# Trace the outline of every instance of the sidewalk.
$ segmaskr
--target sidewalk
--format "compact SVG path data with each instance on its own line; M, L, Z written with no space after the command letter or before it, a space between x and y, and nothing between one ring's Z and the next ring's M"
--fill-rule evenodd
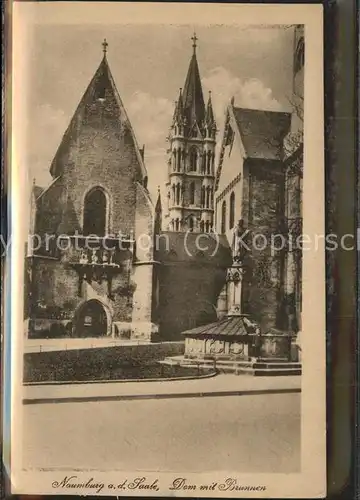
M90 402L166 398L208 397L225 396L288 393L301 392L301 376L256 377L245 375L220 374L214 377L201 379L151 382L122 382L78 384L45 385L23 386L23 404L50 403Z

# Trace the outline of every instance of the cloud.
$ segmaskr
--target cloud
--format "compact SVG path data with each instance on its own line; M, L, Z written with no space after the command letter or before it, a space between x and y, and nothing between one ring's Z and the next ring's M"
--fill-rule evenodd
M203 88L207 91L211 90L214 111L218 126L221 126L224 120L225 112L226 108L232 97L235 97L235 104L240 107L256 109L279 111L283 110L282 106L274 97L270 88L266 87L262 81L254 78L242 79L233 75L225 67L218 67L211 70L202 80Z
M29 128L27 140L29 153L27 160L30 170L30 177L35 178L38 184L45 186L51 181L51 177L49 173L49 168L64 133L71 118L62 110L54 107L47 103L40 105L34 110L31 121L34 125Z
M139 145L145 144L145 163L148 171L149 179L149 190L154 201L157 195L157 185L161 187L162 192L164 192L164 185L167 179L167 172L166 151L167 145L166 140L170 127L174 108L174 104L169 100L165 98L153 96L148 93L141 91L136 91L131 98L127 110L128 114L136 135Z
M161 145L165 148L166 142L166 137L170 128L173 111L173 104L167 98L155 97L146 92L138 91L132 95L127 109L130 120L134 128L136 136L140 144L144 143L151 149L155 146L157 147Z

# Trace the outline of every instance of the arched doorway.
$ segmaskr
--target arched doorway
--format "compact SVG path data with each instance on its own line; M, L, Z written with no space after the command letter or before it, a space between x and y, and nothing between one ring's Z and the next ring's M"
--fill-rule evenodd
M104 306L100 301L94 299L86 302L80 306L75 315L75 319L74 323L75 329L75 337L101 337L107 335L110 325L110 318L108 313Z
M94 235L101 237L105 236L107 217L107 200L104 191L97 186L86 194L84 202L84 210L83 233L85 236Z

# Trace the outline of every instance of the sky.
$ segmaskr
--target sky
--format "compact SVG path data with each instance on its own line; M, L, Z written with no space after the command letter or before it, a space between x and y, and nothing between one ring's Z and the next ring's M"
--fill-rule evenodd
M83 94L102 58L102 42L105 37L108 43L108 60L116 85L132 124L140 147L145 143L145 162L148 172L150 193L155 197L158 185L163 189L167 172L166 141L179 88L183 87L192 52L192 36L195 29L198 39L197 54L205 100L210 89L219 132L217 141L219 147L226 106L233 95L237 106L259 109L289 111L292 87L293 27L263 26L258 27L213 25L209 26L185 25L119 25L106 26L96 25L34 25L26 46L27 88L25 119L27 134L25 159L29 174L29 180L35 179L37 184L45 186L50 182L49 168L62 137Z

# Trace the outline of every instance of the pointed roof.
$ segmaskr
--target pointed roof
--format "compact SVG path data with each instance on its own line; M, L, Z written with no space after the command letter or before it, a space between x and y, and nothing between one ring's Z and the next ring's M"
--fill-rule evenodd
M236 337L244 337L253 334L255 334L257 326L253 323L244 315L240 315L236 316L228 316L211 324L202 325L181 333L186 337L205 337L209 336L213 338Z
M183 107L182 90L180 87L179 92L179 97L175 104L175 107L173 121L176 122L180 122L182 121L184 108Z
M158 196L155 208L155 212L158 214L160 214L162 212L161 195L160 191L160 187L158 187Z
M124 106L116 87L106 56L106 49L107 45L104 40L103 47L103 57L78 106L64 135L50 167L50 173L54 178L62 174L62 163L63 156L66 152L72 139L77 136L79 127L84 117L85 109L92 105L95 101L104 99L106 93L110 92L114 97L117 107L116 112L120 127L125 125L131 135L134 145L139 166L139 181L146 183L147 173L143 159L133 130Z
M205 121L207 126L210 127L214 126L215 124L215 119L213 111L211 96L211 91L210 91L206 110Z
M200 126L205 118L205 107L202 89L199 69L196 54L196 45L194 42L193 47L193 52L184 86L183 95L183 99L184 113L190 126L195 120Z
M32 188L32 193L36 201L36 199L38 199L41 195L44 189L44 188L40 186L33 183Z

